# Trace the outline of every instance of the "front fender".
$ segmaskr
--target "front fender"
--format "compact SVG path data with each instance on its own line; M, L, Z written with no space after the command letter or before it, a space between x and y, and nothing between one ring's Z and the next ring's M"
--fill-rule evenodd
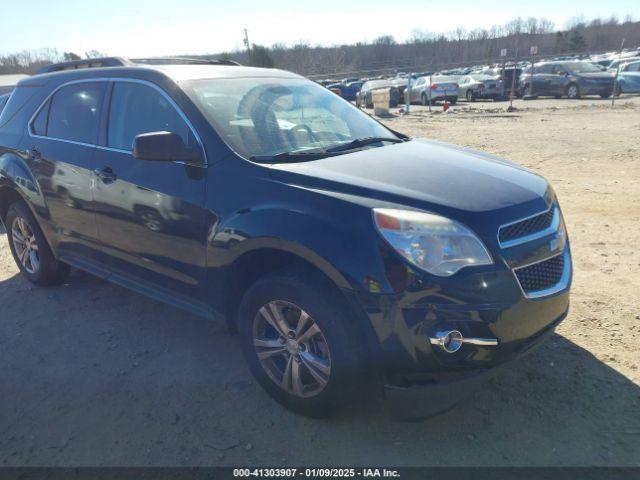
M209 244L211 266L218 267L229 265L248 252L260 249L271 249L289 253L310 263L320 270L339 287L345 289L369 289L373 284L376 291L390 290L384 274L384 266L377 251L378 238L370 224L360 224L356 219L362 216L370 223L370 212L356 211L364 208L353 205L344 205L338 217L345 216L344 222L338 218L328 219L325 214L336 209L325 210L322 206L315 205L312 211L295 210L284 206L272 206L239 212L219 224ZM343 210L353 210L351 215ZM351 222L345 221L350 216Z

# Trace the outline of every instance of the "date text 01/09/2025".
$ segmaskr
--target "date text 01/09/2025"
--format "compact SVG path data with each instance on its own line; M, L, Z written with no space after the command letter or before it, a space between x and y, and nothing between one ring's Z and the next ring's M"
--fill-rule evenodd
M348 468L308 468L304 469L290 468L257 468L253 469L245 468L233 469L233 476L237 478L259 477L268 478L293 478L297 477L308 478L352 478L356 477L371 478L399 478L400 474L397 470L382 468L364 468L360 469Z

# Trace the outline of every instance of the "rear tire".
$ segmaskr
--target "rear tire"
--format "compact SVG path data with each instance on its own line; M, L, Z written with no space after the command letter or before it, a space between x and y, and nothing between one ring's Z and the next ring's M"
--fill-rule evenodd
M429 105L429 101L426 94L424 93L422 93L421 96L421 103L423 106L427 106Z
M330 415L353 399L356 391L365 381L361 374L360 360L365 343L364 336L358 334L348 308L338 291L316 273L296 268L291 268L269 274L257 281L244 295L238 313L238 324L244 356L254 377L272 398L294 412L314 418L322 418ZM314 331L311 337L305 340L305 334ZM302 324L298 323L304 315L306 319Z
M35 218L24 202L15 202L9 208L6 219L7 232L10 249L16 263L22 274L31 282L37 285L46 286L59 284L69 275L70 267L55 258Z
M603 100L604 99L610 98L611 94L600 94L600 96Z
M476 98L472 90L467 90L466 93L466 100L469 102L474 102Z

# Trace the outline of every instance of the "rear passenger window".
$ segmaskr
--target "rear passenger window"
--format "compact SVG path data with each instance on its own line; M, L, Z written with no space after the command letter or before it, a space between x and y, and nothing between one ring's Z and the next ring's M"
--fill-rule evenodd
M46 136L47 123L50 105L51 101L47 101L45 105L41 108L37 115L32 124L32 130L35 135Z
M102 102L105 84L101 82L92 82L81 84L73 84L62 88L53 95L50 106L46 136L54 138L92 144L97 142L100 106Z
M113 88L108 126L107 147L131 151L134 138L139 134L160 131L167 131L177 134L182 137L185 145L193 144L189 127L170 102L157 90L149 86L137 83L127 82L116 82Z

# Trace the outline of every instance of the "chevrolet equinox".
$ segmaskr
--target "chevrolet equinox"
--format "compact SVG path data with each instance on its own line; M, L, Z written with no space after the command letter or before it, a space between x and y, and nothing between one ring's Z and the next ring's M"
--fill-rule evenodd
M58 284L73 267L210 319L224 319L232 332L239 332L242 348L252 374L272 397L294 411L315 417L331 414L368 384L394 399L440 387L453 388L525 353L547 336L567 314L572 270L570 250L560 206L547 180L505 160L457 146L405 136L386 127L322 86L290 72L230 65L190 65L165 63L75 69L35 75L20 82L0 115L0 216L7 232L11 252L23 276L38 286Z

